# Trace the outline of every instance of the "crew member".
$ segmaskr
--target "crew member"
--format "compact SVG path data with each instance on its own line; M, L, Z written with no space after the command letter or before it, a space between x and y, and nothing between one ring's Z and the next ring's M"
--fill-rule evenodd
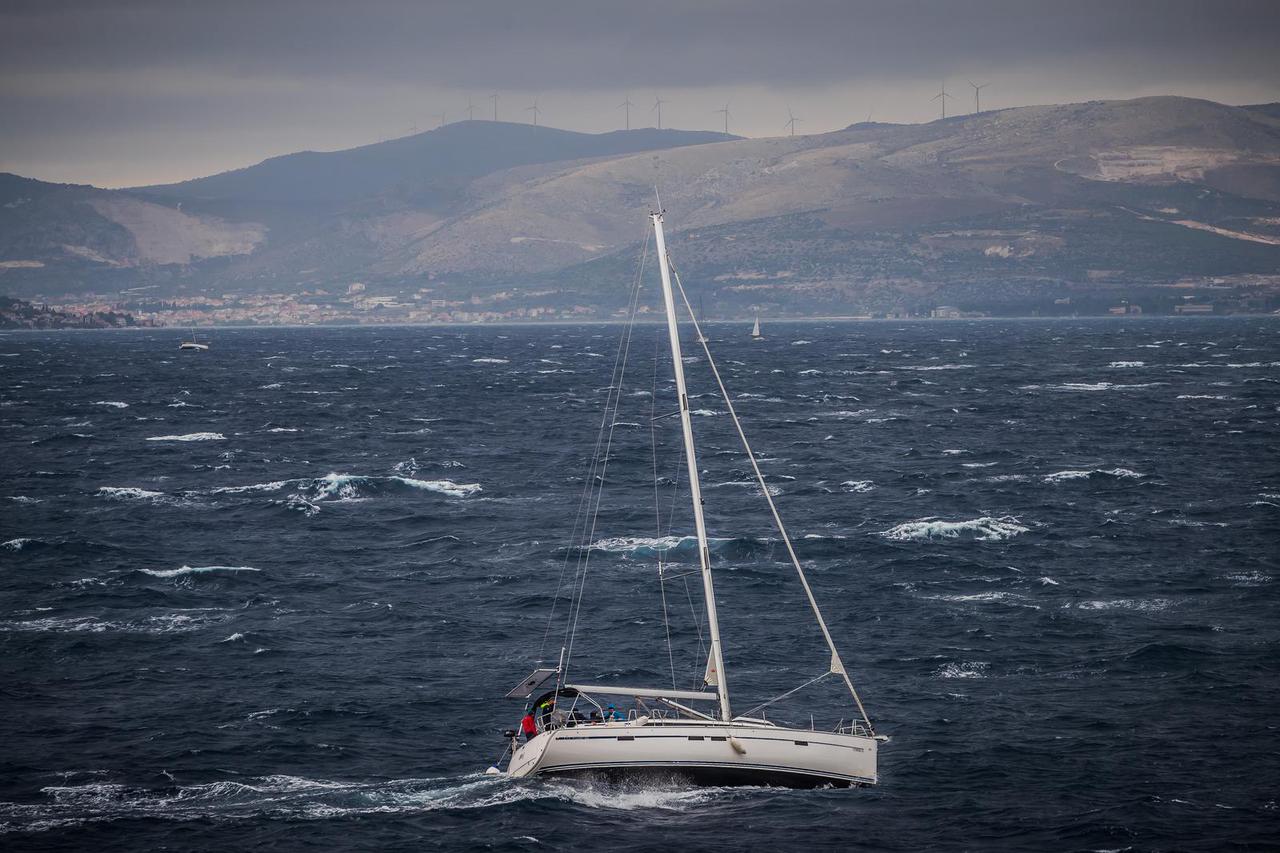
M526 742L531 741L538 733L538 729L532 710L528 710L521 721L521 730L525 737Z

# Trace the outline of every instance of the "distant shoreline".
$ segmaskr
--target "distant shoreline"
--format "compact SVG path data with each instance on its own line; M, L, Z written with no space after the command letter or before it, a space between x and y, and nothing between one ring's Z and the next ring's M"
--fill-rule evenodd
M1151 314L1118 316L1104 315L1090 315L1075 317L1013 316L970 318L876 318L840 316L770 318L762 321L766 335L770 325L807 325L821 323L922 323L945 324L984 323L1005 321L1024 322L1081 322L1148 321L1169 320L1180 321L1280 319L1280 315L1272 313L1234 313L1213 315L1183 315ZM619 319L585 320L501 321L466 323L369 323L315 324L260 324L201 326L202 332L260 330L365 329L412 328L455 329L534 327L614 326L625 325L627 321ZM146 326L94 327L70 326L54 328L30 328L22 327L0 328L0 336L12 333L85 332L184 332L189 328L184 325ZM754 319L701 321L701 325L707 328L732 326L750 327ZM662 326L662 321L647 319L635 321L637 326Z

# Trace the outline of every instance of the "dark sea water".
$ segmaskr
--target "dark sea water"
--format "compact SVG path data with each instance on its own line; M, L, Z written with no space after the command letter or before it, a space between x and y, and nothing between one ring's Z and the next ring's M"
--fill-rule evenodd
M884 743L879 788L847 790L698 789L673 781L626 786L486 778L520 709L502 695L562 641L562 616L543 640L623 326L215 330L209 353L178 353L175 331L15 333L0 336L0 843L6 849L160 850L540 849L1215 850L1280 846L1280 322L1266 319L766 324L767 341L750 343L744 326L712 326L713 349L835 634ZM669 658L654 556L658 535L690 533L675 418L657 419L659 505L675 528L657 529L650 417L674 411L667 363L652 356L663 329L643 325L634 330L572 668L578 677L632 683L689 682L698 671L698 587L667 586L673 649ZM740 711L824 671L823 647L701 359L687 364L694 401L730 684ZM850 714L846 697L827 681L774 708L770 719L829 727ZM695 565L686 540L674 558Z

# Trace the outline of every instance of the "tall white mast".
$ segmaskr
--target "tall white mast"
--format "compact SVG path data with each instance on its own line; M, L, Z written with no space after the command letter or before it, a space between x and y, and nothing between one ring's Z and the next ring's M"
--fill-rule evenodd
M723 658L701 493L699 474L683 367L678 325L663 228L663 215L661 211L651 214L654 228L674 373L679 400L680 414L699 554L711 643L709 677L713 675L719 699L721 717L725 722L732 719Z

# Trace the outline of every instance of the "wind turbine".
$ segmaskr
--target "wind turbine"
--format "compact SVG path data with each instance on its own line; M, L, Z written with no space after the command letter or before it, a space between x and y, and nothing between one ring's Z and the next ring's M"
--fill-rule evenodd
M668 102L659 97L655 97L655 102L651 110L656 110L657 114L657 129L662 130L661 111L661 105Z
M794 116L789 106L788 108L789 121L782 126L785 128L790 128L790 134L793 138L795 134L795 124L803 120Z
M947 98L955 98L945 91L945 81L940 91L940 92L934 96L931 100L941 100L942 108L942 119L946 119L946 111L945 106Z
M488 97L493 103L493 108L494 122L498 121L498 105L499 95L495 92Z
M723 114L724 120L724 132L727 136L729 132L728 127L728 122L731 114L728 108L729 104L727 101L722 109L712 111L717 114Z
M471 96L468 96L467 101L467 105L468 119L469 121L474 119L474 109L475 107L474 102Z
M437 127L441 127L445 125L446 121L447 111L442 111L435 115L438 121Z
M538 125L538 117L540 110L537 101L537 97L535 97L533 104L525 109L527 111L531 111L533 115L533 127L536 129Z
M980 85L976 84L971 81L968 81L970 86L974 89L975 103L975 113L978 114L982 113L980 106L980 91L991 84L988 82Z
M630 109L634 104L630 101L628 92L623 103L616 108L621 108L625 110L625 126L626 130L630 131L630 126L629 113Z

